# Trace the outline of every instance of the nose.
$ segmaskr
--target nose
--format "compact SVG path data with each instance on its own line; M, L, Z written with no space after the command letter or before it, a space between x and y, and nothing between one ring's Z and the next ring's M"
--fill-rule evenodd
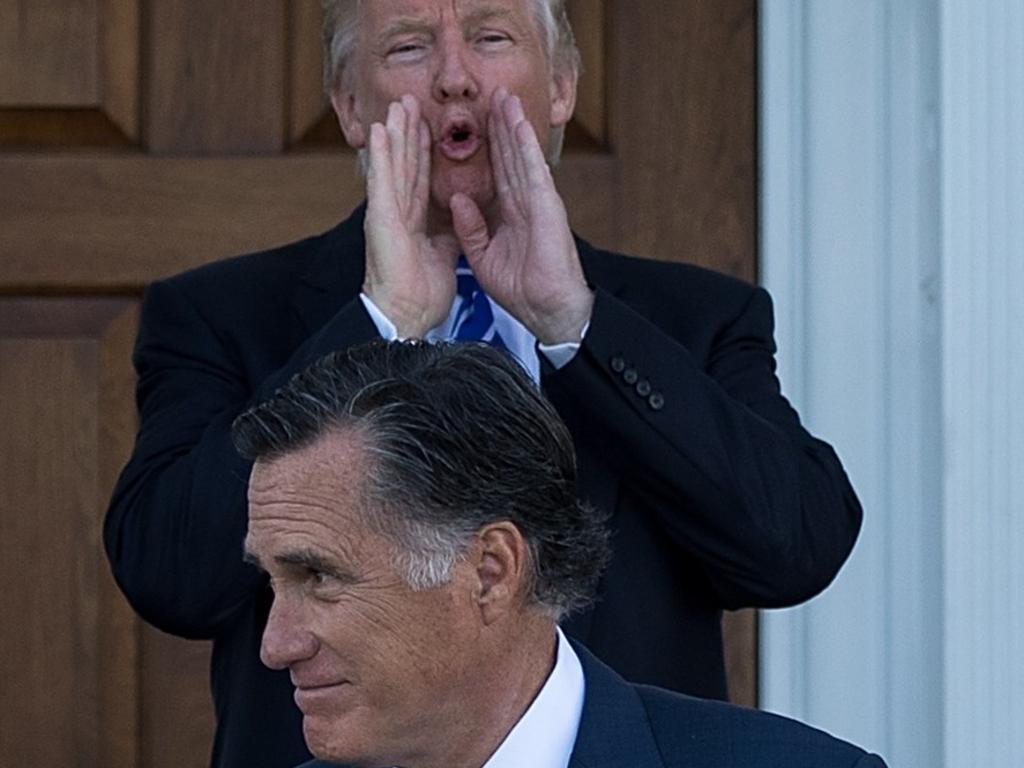
M262 639L260 653L261 661L269 668L279 670L313 657L316 653L318 646L317 638L304 626L300 611L290 600L279 595L274 598Z
M476 77L468 61L467 45L460 35L446 35L439 45L439 57L433 90L435 99L440 102L455 100L474 100L481 92Z

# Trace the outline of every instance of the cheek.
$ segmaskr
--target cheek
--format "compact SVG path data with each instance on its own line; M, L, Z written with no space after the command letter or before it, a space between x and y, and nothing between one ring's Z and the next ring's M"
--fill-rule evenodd
M374 79L372 88L378 109L382 106L386 116L387 107L391 102L399 100L404 94L410 94L420 99L421 105L426 103L431 93L431 81L427 72L419 68L406 68L378 73Z

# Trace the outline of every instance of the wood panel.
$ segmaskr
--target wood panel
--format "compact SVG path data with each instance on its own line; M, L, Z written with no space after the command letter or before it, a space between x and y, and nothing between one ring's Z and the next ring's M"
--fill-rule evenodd
M0 424L0 486L3 490L2 538L5 555L0 561L0 611L9 630L0 633L0 677L4 682L0 747L0 764L51 767L78 765L132 766L136 764L137 657L133 616L114 586L101 547L101 520L117 469L128 453L127 433L118 427L131 417L132 373L126 357L135 326L133 301L10 300L0 300Z
M579 130L569 133L569 137L585 137L588 145L604 146L607 140L608 106L606 90L607 86L608 45L607 28L607 4L602 0L569 0L568 9L582 62L583 74L578 85L577 104L572 123Z
M363 186L352 155L302 155L292 158L187 159L134 156L84 156L68 157L0 156L0 254L0 290L23 292L37 290L138 291L151 280L224 256L302 237L333 225L363 197ZM40 259L40 254L60 255Z
M756 278L756 77L756 4L754 0L648 0L642 3L611 3L612 50L616 63L609 83L615 107L610 113L611 139L621 170L613 210L618 216L617 243L627 251L663 259L693 262L752 281ZM664 33L670 18L671 34Z
M724 613L722 621L729 700L734 703L753 708L757 707L759 687L758 680L758 611L750 609Z
M321 124L325 123L323 133L330 137L336 147L341 148L344 144L340 129L336 128L335 120L323 87L323 59L321 33L323 15L320 3L309 0L289 3L289 53L290 97L288 102L289 112L289 144L298 144Z
M145 144L152 153L198 155L272 153L282 150L285 135L283 98L285 85L286 16L283 0L164 0L150 4L146 18L147 54L146 59Z
M140 137L140 102L141 84L140 80L141 38L141 0L100 0L100 73L102 77L100 90L102 111L121 131L126 138L134 144L138 144Z
M0 105L22 107L61 105L68 106L92 106L99 102L99 25L97 0L58 0L50 2L40 2L33 0L3 0L0 4Z
M14 0L0 0L0 147L27 149L60 146L127 146L138 142L139 122L139 0L62 0L43 3Z
M143 671L139 742L141 757L139 765L148 768L204 768L208 766L213 743L214 719L209 684L209 662L212 645L208 642L187 641L170 636L148 626L142 626L140 667Z

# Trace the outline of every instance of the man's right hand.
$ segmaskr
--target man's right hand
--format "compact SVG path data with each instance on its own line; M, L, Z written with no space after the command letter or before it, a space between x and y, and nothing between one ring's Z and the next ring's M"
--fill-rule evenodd
M431 145L430 130L421 117L419 103L414 97L407 95L390 105L386 125L373 123L370 133L367 187L368 205L364 227L366 238L366 271L363 291L395 326L400 338L418 338L442 322L449 313L456 290L454 267L459 253L458 241L451 235L427 236Z

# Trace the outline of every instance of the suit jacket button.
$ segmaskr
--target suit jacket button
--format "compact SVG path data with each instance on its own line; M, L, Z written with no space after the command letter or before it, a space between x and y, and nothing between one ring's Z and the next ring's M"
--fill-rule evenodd
M631 368L624 371L622 375L624 380L626 384L631 386L637 383L639 376L638 372L634 369Z
M636 385L636 390L637 394L641 397L648 397L652 392L652 388L648 380L640 380Z
M659 392L655 392L648 398L648 403L651 409L655 411L659 411L663 409L665 404L664 396Z
M612 370L616 373L622 373L626 367L626 363L623 357L619 356L616 356L611 359L610 364Z

